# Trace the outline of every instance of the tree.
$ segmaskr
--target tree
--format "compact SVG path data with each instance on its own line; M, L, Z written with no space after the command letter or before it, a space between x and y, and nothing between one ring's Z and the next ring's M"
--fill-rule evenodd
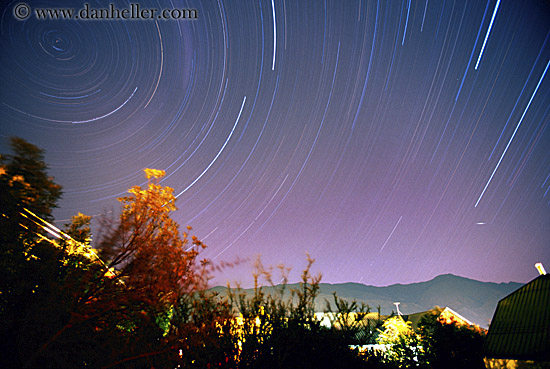
M160 186L159 181L165 172L146 168L145 172L149 183L146 189L136 186L129 190L130 195L119 199L123 204L123 210L119 222L98 244L102 256L107 258L110 268L116 269L117 278L124 281L125 285L135 298L142 300L150 306L156 305L172 306L183 293L188 293L206 285L204 270L198 270L197 261L198 252L206 246L193 235L190 241L187 232L181 237L178 224L170 216L170 212L176 210L173 188Z
M23 334L27 344L22 367L46 366L64 368L85 366L100 367L131 367L142 366L175 367L180 358L179 352L183 347L181 338L199 334L215 336L219 330L205 328L199 319L221 315L225 308L204 291L207 285L209 269L208 263L198 261L199 251L206 246L195 237L180 233L177 223L170 218L170 213L176 209L172 189L158 184L164 171L145 169L148 184L146 188L134 187L129 191L130 195L120 199L123 205L119 220L103 226L103 235L97 245L104 260L91 256L90 252L74 252L83 249L88 249L90 238L90 218L79 213L66 228L66 239L54 242L57 247L43 248L51 254L47 259L43 254L38 258L40 266L45 269L44 278L48 286L27 311L22 321L25 331L36 325L43 327L33 336ZM46 325L40 321L45 318L49 319Z
M91 235L92 235L90 226L92 217L86 215L79 213L71 218L71 222L64 225L64 231L70 238L78 243L84 244L89 246L91 243Z
M326 302L327 306L325 310L331 321L331 326L351 344L356 345L363 345L375 343L375 337L378 331L382 326L382 322L380 314L380 306L377 313L371 313L371 307L363 303L359 304L355 301L348 301L337 296L336 293L333 293L333 300L335 308L334 310L328 300Z
M485 366L483 360L483 354L482 350L486 334L482 329L476 326L470 326L462 324L452 319L441 319L441 313L442 309L436 307L428 314L422 318L419 324L419 332L422 338L422 344L425 348L425 354L423 359L432 369L457 369L462 368L483 369Z
M56 207L62 193L61 186L55 183L53 178L46 173L48 168L44 160L44 151L22 139L17 137L11 137L10 144L13 154L9 155L0 155L0 201L2 205L2 219L0 223L0 234L4 243L7 236L21 235L24 231L18 223L29 224L21 218L20 212L25 208L42 218L48 221L52 220L52 209ZM19 232L14 232L16 228Z
M208 305L206 299L211 297L205 293L209 276L209 265L207 261L198 261L199 252L206 246L196 237L180 233L178 224L169 216L176 209L173 188L160 186L159 182L165 172L146 168L145 173L148 183L146 188L135 186L129 190L130 195L120 198L123 208L118 222L111 222L112 226L104 225L103 235L97 246L114 278L107 278L103 275L92 284L98 286L83 297L78 316L85 317L93 316L104 332L111 330L116 327L117 332L126 344L125 348L113 354L106 362L110 365L136 365L139 361L154 362L177 362L182 334L198 331L188 327L196 323L193 314L200 315L198 311ZM202 306L195 301L199 296L203 299Z
M411 322L406 322L400 315L387 318L383 324L384 330L380 332L377 342L382 345L387 345L384 354L385 361L396 366L398 368L423 367L422 362L418 359L422 356L423 349L420 338L413 330L411 326Z
M27 310L36 300L38 295L48 285L46 276L50 275L51 258L56 259L53 252L41 242L41 235L45 232L31 220L29 211L46 220L52 220L52 210L61 196L61 188L47 173L48 168L44 161L44 151L20 138L14 137L9 140L13 153L8 155L0 155L0 309L0 340L5 346L4 352L10 352L0 358L0 367L21 367L17 352L17 342L20 341L21 325Z
M274 286L271 269L266 269L258 260L257 270L254 274L255 286L251 297L240 289L229 289L229 295L233 306L242 318L241 323L235 333L239 347L238 368L301 368L379 368L377 364L369 365L358 352L351 349L350 345L355 343L355 332L350 325L346 325L347 330L337 325L330 327L321 324L321 320L315 314L315 300L318 294L321 275L313 276L310 271L314 260L308 257L308 264L302 274L302 279L297 287L288 287L286 283L287 268L280 267L284 284ZM339 317L349 313L357 308L356 304L348 305L341 303L332 313ZM273 293L267 293L259 283L259 277L263 277L272 288Z

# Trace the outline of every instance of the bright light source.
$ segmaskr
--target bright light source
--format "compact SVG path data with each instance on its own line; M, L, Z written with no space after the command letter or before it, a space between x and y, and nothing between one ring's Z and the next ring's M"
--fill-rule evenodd
M546 272L542 263L541 264L540 262L535 264L535 268L539 271L540 275L546 275Z

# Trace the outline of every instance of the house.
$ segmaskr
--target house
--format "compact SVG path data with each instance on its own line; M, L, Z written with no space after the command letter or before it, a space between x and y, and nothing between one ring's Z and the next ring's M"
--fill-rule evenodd
M550 368L550 275L546 274L542 268L541 275L501 300L499 302L491 323L484 348L486 369L542 368Z
M435 308L431 310L411 314L407 315L403 315L404 320L412 322L412 328L416 331L418 330L419 324L424 317L430 314L438 314L438 320L447 324L451 324L454 323L461 326L476 326L476 324L470 321L455 311L448 307L442 308L444 309Z

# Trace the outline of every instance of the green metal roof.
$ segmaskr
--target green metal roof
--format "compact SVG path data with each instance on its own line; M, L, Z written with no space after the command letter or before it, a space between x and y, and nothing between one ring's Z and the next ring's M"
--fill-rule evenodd
M538 277L501 300L498 305L490 325L485 346L485 356L492 358L501 358L525 360L550 361L550 273Z

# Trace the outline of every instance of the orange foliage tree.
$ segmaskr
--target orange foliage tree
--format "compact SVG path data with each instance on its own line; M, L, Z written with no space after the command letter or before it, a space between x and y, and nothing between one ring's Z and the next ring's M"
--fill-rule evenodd
M29 367L42 362L50 362L57 367L76 367L84 364L96 367L174 367L183 355L183 349L194 350L205 341L195 336L202 335L220 339L215 321L209 331L200 325L207 314L222 318L225 309L206 291L210 268L209 263L198 259L200 252L205 246L199 239L185 232L181 233L178 225L169 215L176 209L173 188L161 186L159 182L165 172L146 168L145 173L148 180L147 187L135 186L129 190L129 195L119 199L123 205L118 221L107 219L100 227L102 234L96 246L104 263L86 259L78 255L69 257L62 263L63 277L52 283L62 307L43 308L59 310L60 324L34 351L27 362ZM70 227L73 234L87 234L86 222L81 222ZM194 344L186 344L192 338Z
M176 210L173 188L160 186L159 181L164 175L164 171L152 169L144 169L148 182L147 189L135 186L129 190L130 195L119 199L124 205L118 224L109 230L98 245L103 257L107 259L109 267L115 270L116 275L126 286L126 292L150 306L161 307L173 306L183 294L206 288L207 283L206 262L198 263L199 251L206 246L194 236L189 237L187 232L180 233L178 224L170 217L170 213ZM188 231L192 228L187 226Z

